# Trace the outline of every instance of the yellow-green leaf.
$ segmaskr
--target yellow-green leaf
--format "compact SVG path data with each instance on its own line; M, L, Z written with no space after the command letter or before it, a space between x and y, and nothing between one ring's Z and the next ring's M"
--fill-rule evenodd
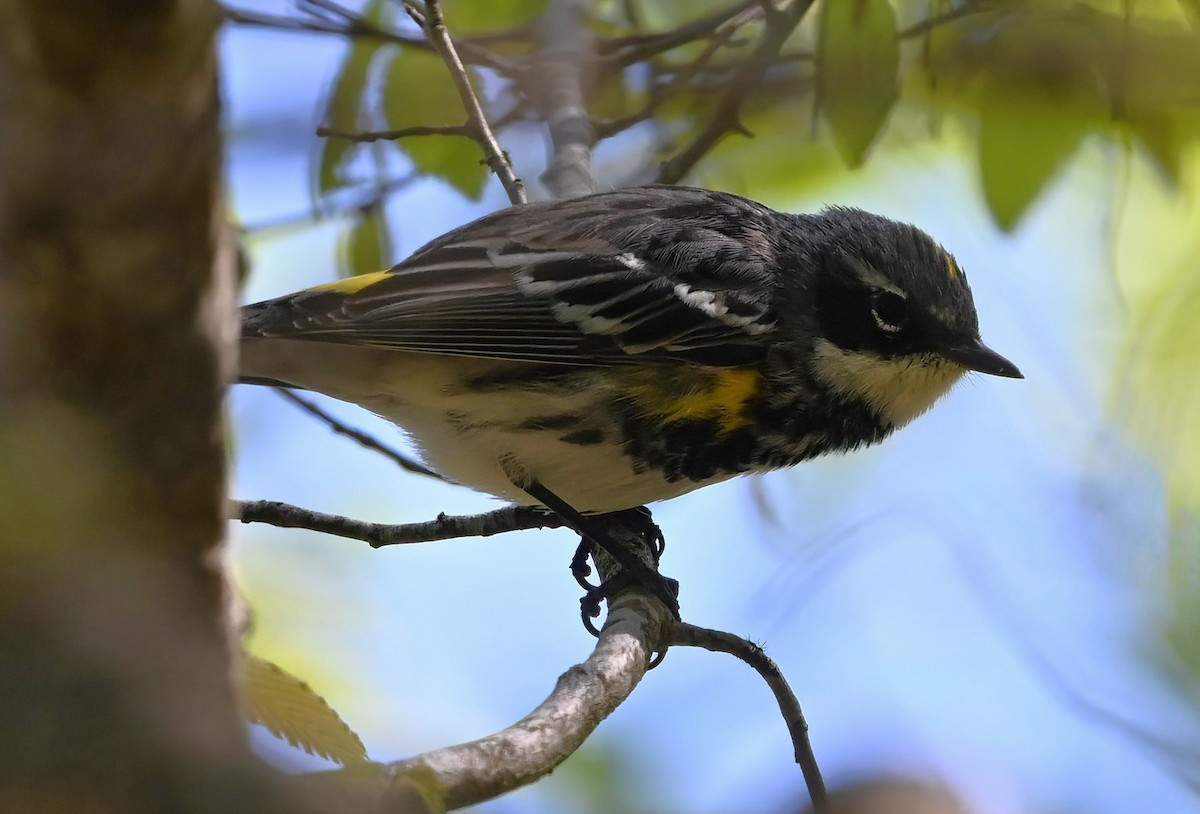
M396 129L420 125L461 125L467 119L456 87L443 61L433 54L409 49L398 52L388 65L385 78L383 107L389 126ZM399 149L405 152L419 171L442 178L469 197L477 200L482 193L489 171L482 161L483 157L480 147L472 139L455 135L432 135L406 138L398 142ZM473 84L478 89L480 85L474 72L470 72Z
M459 1L444 4L444 14L448 29L452 37L460 33L479 33L512 29L534 22L544 11L550 0L492 0L469 2Z
M345 766L367 762L368 758L363 743L330 706L305 683L268 661L245 653L244 660L244 676L246 715L251 722L262 725L275 735L311 754L319 755Z
M1174 124L1169 116L1159 112L1155 112L1132 119L1130 123L1137 138L1171 187L1178 189L1181 182L1182 150L1184 146L1176 136Z
M1089 127L1092 117L1089 107L1078 99L1047 88L1037 88L1027 85L1015 90L992 83L981 98L978 155L981 183L986 202L998 225L1009 232L1067 158L1073 154Z
M324 124L336 130L353 131L359 127L359 116L370 75L371 67L383 41L360 37L351 47L327 95L325 103ZM321 196L345 185L344 169L352 157L358 145L348 140L339 138L326 138L321 144L317 161L316 192ZM373 6L381 0L373 0Z
M899 54L895 15L888 0L835 0L821 4L819 21L817 58L817 89L822 111L836 145L844 161L852 168L861 164L870 146L880 132L897 97L897 78Z
M383 206L378 203L363 208L357 212L354 220L342 243L339 259L343 276L352 276L379 271L391 265L392 248L389 231L385 219Z

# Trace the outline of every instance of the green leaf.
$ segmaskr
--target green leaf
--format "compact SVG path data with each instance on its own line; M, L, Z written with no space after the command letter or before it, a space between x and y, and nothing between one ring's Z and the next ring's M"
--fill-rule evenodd
M1180 189L1184 143L1177 135L1173 120L1169 115L1157 111L1131 118L1130 125L1138 140L1152 159L1166 182L1174 189Z
M819 21L817 57L817 91L823 113L842 158L851 167L859 166L882 128L897 97L897 78L899 54L895 15L888 0L835 0L822 4Z
M355 276L379 271L391 265L392 248L389 231L384 216L384 209L381 203L375 203L359 210L342 244L339 259L343 276Z
M369 38L359 38L354 42L338 72L325 99L324 124L336 130L353 131L359 126L359 116L374 59L383 43ZM324 195L346 185L347 181L343 173L359 145L346 139L326 138L320 146L315 176L317 195ZM382 8L383 0L373 0L364 11L364 16L374 20Z
M383 108L389 126L396 129L420 125L460 125L466 118L456 87L444 63L433 54L408 49L399 51L387 67L384 84ZM405 138L397 144L419 171L442 178L471 199L477 199L481 196L489 171L482 161L483 157L479 146L471 139L459 136L435 135ZM480 87L478 76L468 70L475 88Z
M994 82L984 91L980 106L978 158L983 192L988 206L999 226L1006 231L1012 231L1023 214L1063 163L1073 154L1094 119L1090 106L1078 98L1046 88L1039 89L1024 85L1018 90L1008 89Z
M311 754L319 755L345 766L364 763L369 760L363 743L330 706L305 683L272 663L246 653L243 664L246 713L248 720L262 725L275 735Z
M462 33L478 33L512 29L534 22L544 11L550 0L486 0L486 2L466 2L460 1L444 4L444 15L448 29L452 37Z

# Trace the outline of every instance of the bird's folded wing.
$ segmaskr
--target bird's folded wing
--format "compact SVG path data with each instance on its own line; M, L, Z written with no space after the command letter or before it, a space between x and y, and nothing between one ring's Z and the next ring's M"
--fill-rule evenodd
M301 292L246 308L243 335L290 337L417 352L576 365L668 362L683 360L718 366L747 364L761 357L775 322L770 307L772 281L768 255L738 236L687 216L633 206L588 211L585 197L576 208L562 203L522 207L495 214L443 236L391 270Z

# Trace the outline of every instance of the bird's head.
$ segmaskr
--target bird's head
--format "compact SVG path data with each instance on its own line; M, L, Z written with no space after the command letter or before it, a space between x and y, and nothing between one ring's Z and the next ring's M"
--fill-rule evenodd
M968 371L1021 379L1019 369L980 340L977 314L967 279L951 255L920 229L856 209L831 208L808 222L818 233L819 256L810 294L818 332L813 345L813 374L825 385L844 395L865 400L885 422L897 428L924 412Z

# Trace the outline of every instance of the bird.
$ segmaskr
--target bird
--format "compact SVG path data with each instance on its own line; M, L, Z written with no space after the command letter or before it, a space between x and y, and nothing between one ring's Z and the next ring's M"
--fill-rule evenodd
M917 227L854 208L833 205L815 214L785 214L735 194L690 187L654 185L519 205L483 217L436 238L391 269L354 276L243 307L240 380L313 391L357 404L395 423L409 435L428 466L449 480L519 505L546 507L575 519L626 511L745 474L765 472L878 443L923 413L970 372L1021 379L1017 366L984 344L967 276L950 253Z

